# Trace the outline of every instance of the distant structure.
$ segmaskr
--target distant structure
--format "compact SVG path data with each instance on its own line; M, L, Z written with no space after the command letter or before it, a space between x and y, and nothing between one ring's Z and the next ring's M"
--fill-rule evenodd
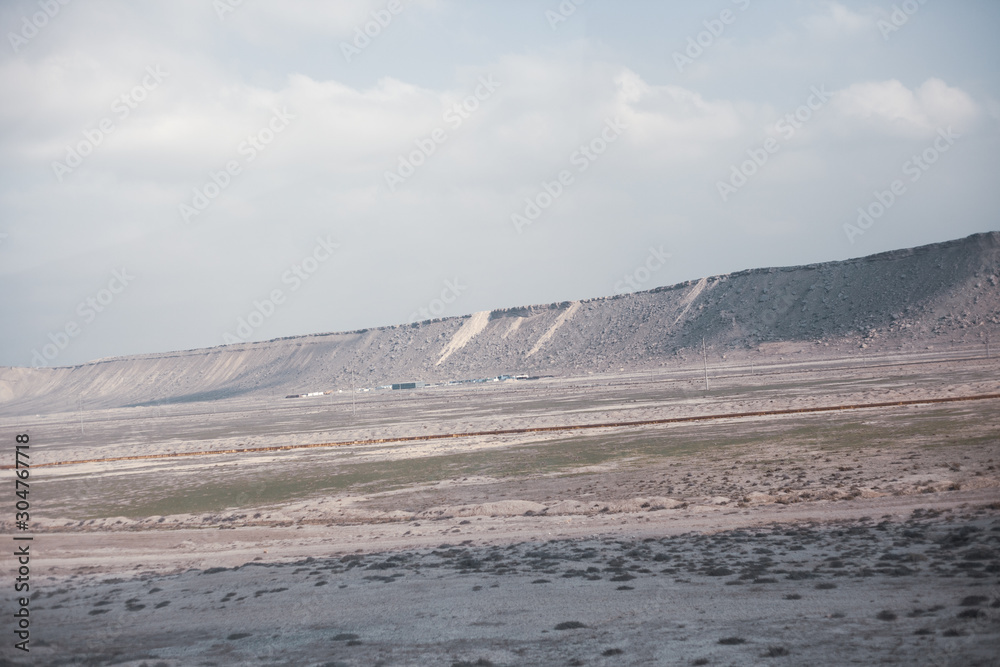
M396 390L402 390L419 388L427 386L427 383L416 381L418 382L413 382L395 383L391 385L391 389Z
M290 399L293 398L301 398L314 397L328 395L332 393L332 391L318 391L302 394L293 394L287 395L284 397Z

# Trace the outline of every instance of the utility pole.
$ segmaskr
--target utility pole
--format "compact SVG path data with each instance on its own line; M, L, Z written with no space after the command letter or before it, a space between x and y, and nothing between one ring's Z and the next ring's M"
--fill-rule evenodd
M990 341L989 334L990 333L986 332L986 353L987 359L991 358L990 347Z
M352 388L351 392L352 398L352 418L356 418L355 394L356 392L353 367L351 370L351 375L352 383L351 381Z
M706 392L709 391L708 375L707 364L707 353L705 339L703 336L703 352L704 372L705 388Z

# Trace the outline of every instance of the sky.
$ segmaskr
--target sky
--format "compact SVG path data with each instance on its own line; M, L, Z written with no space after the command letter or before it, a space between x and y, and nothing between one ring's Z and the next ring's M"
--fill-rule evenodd
M607 0L360 0L326 2L246 0L114 1L0 1L0 366L69 366L100 358L399 324L500 308L608 296L751 268L841 260L1000 229L1000 75L1000 4L992 0L706 0L694 2Z

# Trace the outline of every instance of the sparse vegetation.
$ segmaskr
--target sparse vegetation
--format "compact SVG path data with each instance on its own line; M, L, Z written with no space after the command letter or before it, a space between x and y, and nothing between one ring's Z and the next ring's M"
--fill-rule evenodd
M960 603L960 606L978 606L988 601L990 599L986 596L978 595L971 595L963 598Z
M567 630L583 628L587 627L584 623L577 621L566 621L558 624L553 628L556 630Z

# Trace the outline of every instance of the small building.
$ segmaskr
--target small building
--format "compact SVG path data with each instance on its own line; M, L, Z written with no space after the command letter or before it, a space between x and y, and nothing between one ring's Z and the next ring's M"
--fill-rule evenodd
M396 390L411 389L420 388L428 385L424 382L415 381L417 382L411 382L395 383L391 385L391 389Z

